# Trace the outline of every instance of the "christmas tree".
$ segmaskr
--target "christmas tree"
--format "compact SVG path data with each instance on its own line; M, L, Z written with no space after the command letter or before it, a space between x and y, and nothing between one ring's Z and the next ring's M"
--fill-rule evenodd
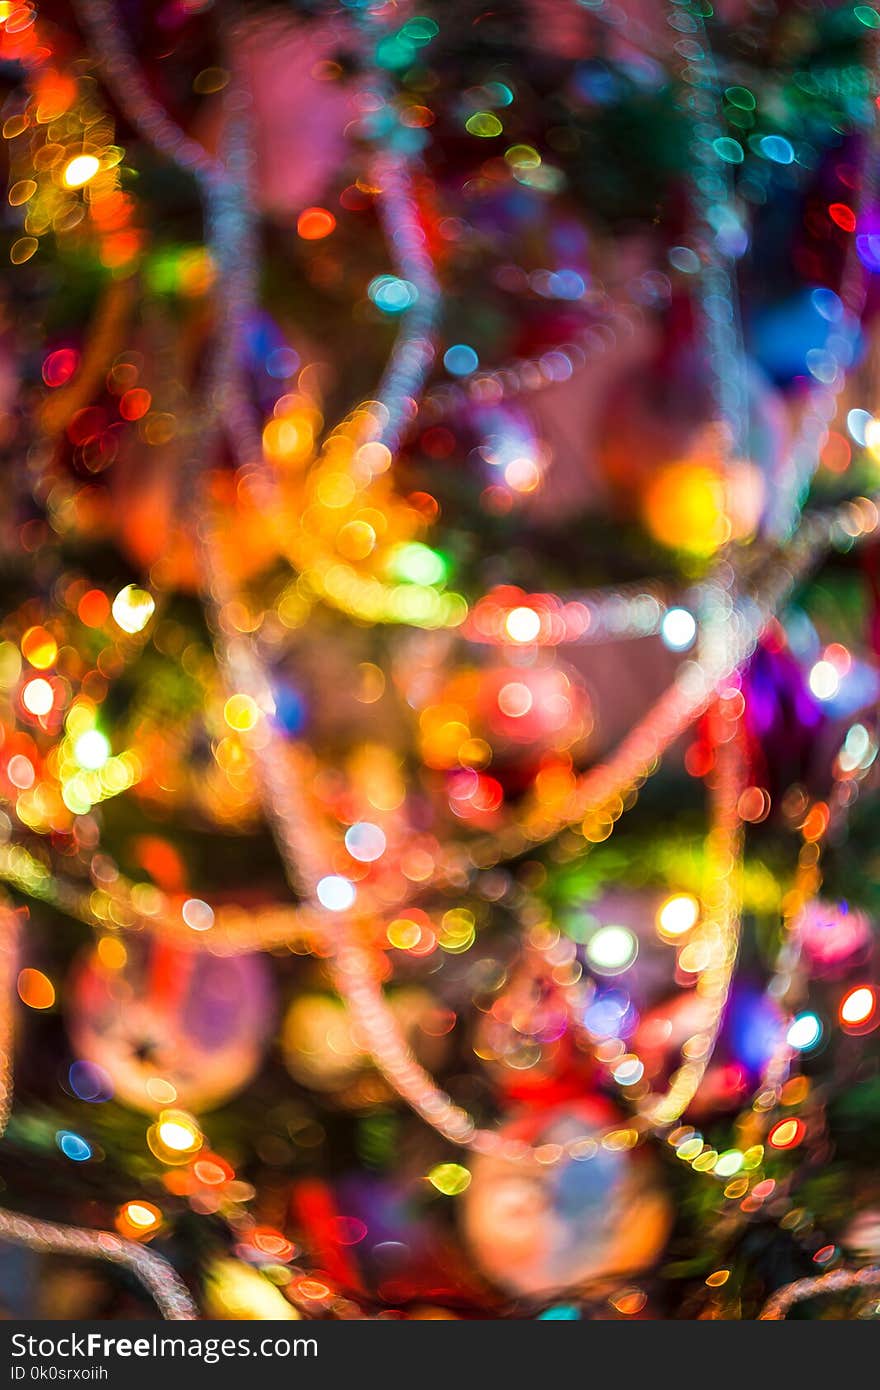
M0 1301L8 1317L727 1319L875 1317L880 1279L876 797L880 676L880 418L875 276L880 270L878 9L827 0L555 0L264 3L9 0L0 5L3 152L7 165L0 413L6 484L0 636L0 1025L3 1034Z

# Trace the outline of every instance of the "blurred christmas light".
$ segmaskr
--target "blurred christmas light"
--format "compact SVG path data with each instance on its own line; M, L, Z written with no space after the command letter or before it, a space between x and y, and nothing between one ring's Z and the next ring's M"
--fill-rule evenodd
M821 1039L823 1031L821 1023L815 1014L807 1012L797 1016L789 1027L787 1034L787 1041L789 1046L800 1051L809 1051L816 1047Z
M676 894L666 900L662 905L657 916L658 931L662 938L674 939L690 931L699 919L700 907L698 900L690 894Z
M147 1138L149 1146L159 1160L169 1164L178 1164L186 1161L203 1146L203 1137L198 1124L194 1118L185 1111L174 1109L160 1111L157 1122L148 1131Z
M131 1239L147 1239L157 1231L162 1223L162 1212L154 1204L137 1199L126 1202L117 1211L115 1224L121 1235Z
M200 899L190 898L185 901L181 910L181 914L186 925L195 931L208 931L214 925L215 915L209 904Z
M337 912L345 911L354 904L356 897L356 888L348 879L338 875L327 875L318 882L316 891L318 898L322 905L330 911Z
M667 611L662 620L661 627L661 636L665 645L675 651L683 651L692 646L696 636L697 627L696 622L691 613L682 608L672 608Z
M92 1157L93 1153L91 1146L79 1135L71 1131L59 1131L56 1135L56 1142L64 1156L74 1162L86 1162Z
M795 1118L789 1118L778 1122L770 1131L768 1135L768 1142L774 1148L784 1150L796 1147L801 1141L805 1133L805 1127L802 1121Z
M139 633L147 626L155 610L155 602L151 595L133 584L129 584L118 592L111 605L112 616L119 627L125 632L132 635Z
M479 365L479 358L473 348L465 344L456 344L445 351L443 359L444 365L449 373L454 376L466 376L474 372Z
M44 717L53 709L55 697L52 686L46 679L37 678L29 681L23 688L21 699L26 710L31 714L37 717Z
M64 169L63 174L64 183L70 188L75 189L82 187L92 180L100 169L100 161L93 155L83 154L75 157L68 162Z
M105 765L111 754L110 744L106 736L96 729L92 729L80 734L74 744L74 756L81 767L91 770L98 770Z
M409 583L424 585L431 585L443 582L446 576L446 566L442 556L419 542L410 542L396 548L392 553L390 560L390 570L395 577Z
M381 828L369 822L360 822L350 827L345 835L345 845L352 857L361 862L370 863L380 858L385 850L387 842L385 835Z
M305 240L320 240L331 234L336 226L336 219L329 210L318 207L311 207L301 212L297 219L297 231L299 236Z
M428 1182L445 1196L454 1196L459 1195L467 1189L471 1182L471 1174L468 1169L459 1164L451 1163L442 1163L431 1170L428 1175Z
M728 1178L738 1173L742 1168L745 1160L742 1151L735 1149L731 1149L721 1154L714 1166L714 1172L717 1177Z
M541 617L535 610L525 607L519 607L511 610L505 621L505 630L509 638L515 642L524 644L532 642L539 635L541 628Z
M845 1027L862 1027L870 1021L874 1015L877 1007L877 998L875 990L867 984L855 987L848 991L841 1001L839 1008L839 1014L841 1022Z
M28 1007L38 1010L43 1010L51 1008L55 1001L56 995L55 988L47 976L41 971L29 967L21 970L18 975L17 986L19 996Z
M809 686L814 695L819 699L825 701L833 699L840 687L840 675L832 663L824 659L815 663L809 672Z
M58 648L57 643L51 633L41 626L37 626L28 629L24 634L21 641L21 648L22 654L29 663L37 669L44 670L52 666L56 661L58 654Z
M586 954L590 964L597 972L608 975L620 973L628 968L634 961L638 952L638 940L627 927L612 925L602 927L587 941Z

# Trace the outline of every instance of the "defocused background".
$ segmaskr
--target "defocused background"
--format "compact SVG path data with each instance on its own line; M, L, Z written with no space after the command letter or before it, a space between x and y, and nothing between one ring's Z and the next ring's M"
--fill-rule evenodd
M880 11L827 1L437 1L0 3L0 119L7 188L0 316L0 445L5 455L0 630L0 1118L0 1306L8 1318L747 1318L784 1309L791 1281L842 1278L799 1290L791 1316L876 1317L880 1245L876 790L878 663L878 39Z

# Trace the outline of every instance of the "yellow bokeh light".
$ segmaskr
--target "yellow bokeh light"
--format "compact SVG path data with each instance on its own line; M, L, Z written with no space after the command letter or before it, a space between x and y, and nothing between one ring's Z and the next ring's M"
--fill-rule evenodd
M22 637L21 646L22 654L30 664L37 669L44 670L52 666L58 655L58 646L53 636L45 627L36 626L28 629Z
M224 1258L214 1262L207 1274L204 1293L207 1317L224 1320L296 1320L301 1316L279 1290L258 1270L240 1261Z
M159 1130L159 1138L166 1147L176 1152L184 1152L196 1147L197 1139L189 1127L172 1120L167 1120L160 1123Z
M876 461L880 456L880 421L876 418L871 418L866 423L864 429L864 438L866 447Z
M668 548L682 551L697 557L709 557L727 540L729 529L725 518L724 491L720 476L712 467L701 463L681 462L663 467L648 483L644 499L644 518L648 531L655 540Z
M427 1175L428 1180L436 1190L447 1196L455 1196L465 1191L471 1182L471 1174L468 1169L461 1165L453 1163L442 1163L433 1168Z
M100 166L100 162L95 156L83 154L72 158L65 167L63 174L63 181L68 188L74 189L82 187L90 181L98 173Z
M203 1136L196 1120L186 1111L174 1109L160 1111L157 1122L148 1130L147 1138L150 1149L162 1162L172 1164L185 1162L203 1146Z
M263 433L263 445L267 458L276 463L299 463L310 459L314 445L314 435L311 421L303 415L291 415L274 418L267 423Z
M154 1224L156 1219L155 1212L151 1210L139 1203L132 1202L127 1205L126 1212L127 1216L130 1222L136 1226L146 1228Z
M128 955L125 945L114 936L104 936L99 941L96 949L100 960L105 969L114 971L122 969L128 961Z
M396 948L403 950L408 950L419 944L422 934L421 928L417 922L406 918L397 918L388 925L386 933L389 943Z
M259 719L259 709L255 701L246 694L239 693L230 697L226 702L224 708L224 719L229 727L239 732L247 732L254 728Z
M665 938L676 938L688 932L696 923L699 917L699 902L692 894L675 894L667 899L661 906L657 916L658 933Z

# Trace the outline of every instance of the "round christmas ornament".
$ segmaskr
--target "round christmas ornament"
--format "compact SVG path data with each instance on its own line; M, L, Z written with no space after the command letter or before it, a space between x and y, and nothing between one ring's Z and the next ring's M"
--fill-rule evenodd
M460 769L462 745L478 739L487 743L498 759L515 760L556 750L567 750L590 734L593 724L590 702L579 674L563 663L535 664L529 657L516 665L495 662L490 658L483 669L460 668L422 708L420 719L421 753L429 766L439 769Z
M657 1184L652 1161L643 1153L604 1147L600 1138L614 1120L608 1108L598 1101L581 1100L538 1115L527 1114L506 1125L501 1136L512 1144L555 1145L582 1138L583 1157L567 1157L543 1166L527 1157L511 1161L480 1155L473 1164L472 1180L463 1199L463 1233L476 1263L484 1275L512 1294L538 1296L636 1272L650 1265L660 1253L671 1224L671 1206Z
M698 1092L688 1107L686 1118L701 1121L741 1104L757 1082L784 1033L784 1022L778 1007L756 986L735 987L731 992L717 1046ZM654 1006L641 1017L631 1043L633 1051L641 1060L653 1089L660 1090L667 1086L690 1039L704 1031L710 1025L711 1011L705 999L695 990L688 990Z
M536 1103L547 1108L567 1096L583 1094L590 1064L585 1054L577 1049L567 1001L547 965L528 955L512 969L506 984L493 1001L480 1012L474 1028L473 1049L507 1103Z
M278 1288L257 1269L242 1261L229 1258L219 1258L206 1271L204 1298L206 1316L223 1320L298 1320L300 1315Z
M646 1077L656 1089L661 1087L668 1078L669 1072L679 1064L681 1049L688 1039L708 1027L711 1019L711 1010L704 998L694 991L690 990L671 997L643 1014L630 1044L643 1063Z
M369 1052L361 1042L344 1005L335 997L315 992L298 995L289 1006L282 1028L282 1049L287 1068L295 1080L312 1090L343 1093L346 1104L374 1104L377 1097L374 1086L359 1091L355 1083L375 1073ZM399 1026L422 1064L433 1070L440 1066L447 1052L446 1034L450 1026L450 1017L425 990L415 987L405 987L389 992L389 1003Z
M824 975L832 974L866 954L872 942L872 924L865 914L842 900L834 903L816 899L806 905L798 925L800 937L804 952L816 973Z
M743 691L746 699L744 719L754 782L769 792L775 804L793 782L801 781L812 787L816 779L817 748L828 739L823 737L823 726L827 721L821 704L809 687L806 673L792 652L774 634L761 640L747 669L743 683Z
M215 957L205 952L190 952L140 938L121 943L109 937L113 950L102 949L103 942L75 966L69 993L68 1031L77 1056L102 1068L110 1077L118 1101L151 1113L174 1103L198 1112L220 1105L245 1086L259 1068L273 1019L270 977L262 956Z
M251 115L256 158L252 191L258 206L270 216L287 220L324 196L329 174L342 164L346 156L345 127L357 114L356 91L338 63L348 47L340 42L340 30L336 23L300 22L282 14L263 14L259 23L239 29L236 42L236 59L253 99ZM222 102L215 101L204 117L199 134L212 150L222 144L224 125ZM301 225L300 236L307 239L331 234L327 231L310 231ZM289 80L290 72L299 74L296 83Z
M554 666L518 667L502 667L486 672L481 693L480 724L487 732L492 745L503 750L509 745L537 745L542 749L564 749L586 737L592 729L592 718L588 699L576 674L559 664Z

